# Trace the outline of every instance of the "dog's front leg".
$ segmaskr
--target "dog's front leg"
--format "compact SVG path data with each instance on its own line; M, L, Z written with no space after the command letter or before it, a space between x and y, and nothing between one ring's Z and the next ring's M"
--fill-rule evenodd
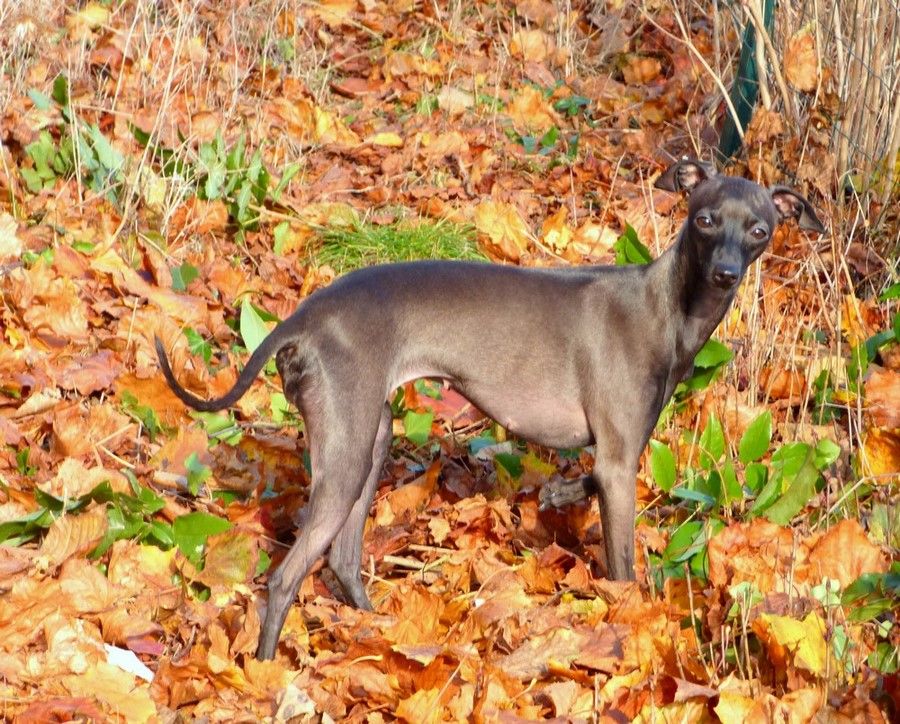
M619 459L605 460L597 458L592 473L598 496L609 578L616 580L635 580L634 563L634 529L635 513L637 461L629 462Z

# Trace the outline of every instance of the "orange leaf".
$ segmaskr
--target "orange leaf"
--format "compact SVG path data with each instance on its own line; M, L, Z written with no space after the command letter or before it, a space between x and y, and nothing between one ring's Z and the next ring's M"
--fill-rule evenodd
M542 241L556 251L563 251L569 244L574 236L572 230L567 224L567 217L568 213L567 209L564 205L555 213L547 218L542 225Z
M795 89L806 92L814 92L817 86L818 80L817 57L815 39L810 30L800 30L789 39L785 48L784 61L785 78Z
M486 236L490 243L500 248L504 255L511 260L518 260L523 252L527 249L530 238L529 230L514 206L502 202L486 201L481 203L475 208L474 217L476 229L480 235Z
M900 431L872 429L865 434L862 447L861 464L864 473L873 476L875 483L896 484L900 469Z
M229 589L240 584L247 584L253 578L258 560L258 550L257 539L248 533L234 529L208 538L205 566L203 570L198 576L198 580L211 588L224 588Z
M58 565L72 556L89 552L97 545L106 533L108 522L105 508L95 507L86 513L77 515L64 515L52 523L39 549L39 556L53 565Z
M400 719L415 724L436 724L442 720L442 708L440 704L441 689L434 688L430 689L420 689L411 696L401 701L394 713Z
M865 393L866 411L876 426L886 428L900 428L900 372L876 369L872 371L865 383Z
M551 127L560 125L559 117L539 90L531 86L523 86L515 95L507 107L505 112L512 120L516 130L521 133L548 131Z
M774 590L776 581L789 570L792 561L793 537L790 529L783 528L762 518L758 518L748 523L732 524L715 535L708 544L709 568L709 579L715 586L728 586L747 581L752 582L761 591Z
M555 44L552 38L539 29L523 29L514 33L510 42L510 51L513 56L521 56L526 61L542 63L555 50Z
M846 587L864 573L887 571L888 564L879 547L871 543L857 520L845 519L826 532L814 545L809 555L809 562L812 582L817 582L826 577L838 580L842 587Z

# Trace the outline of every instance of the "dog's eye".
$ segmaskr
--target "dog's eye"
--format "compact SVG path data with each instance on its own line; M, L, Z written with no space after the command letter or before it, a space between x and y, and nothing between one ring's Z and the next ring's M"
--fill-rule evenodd
M700 215L695 218L695 222L698 227L702 229L706 229L711 228L713 224L712 219L708 216L704 215Z
M758 240L762 240L768 238L768 234L767 230L761 227L755 227L750 233L753 238Z

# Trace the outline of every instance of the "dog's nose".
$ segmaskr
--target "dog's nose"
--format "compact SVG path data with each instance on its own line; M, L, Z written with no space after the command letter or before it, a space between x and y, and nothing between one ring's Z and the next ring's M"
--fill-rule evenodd
M739 274L736 268L727 266L716 266L713 272L713 283L720 288L725 289L731 288L737 283Z

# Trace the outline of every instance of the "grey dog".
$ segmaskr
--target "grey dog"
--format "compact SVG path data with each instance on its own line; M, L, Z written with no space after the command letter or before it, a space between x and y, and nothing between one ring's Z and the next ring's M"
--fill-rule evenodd
M517 435L548 447L569 448L594 444L596 451L590 485L598 492L608 573L613 579L634 579L635 480L641 453L674 386L690 371L694 357L724 316L749 265L763 252L777 223L792 216L804 229L825 230L807 200L787 187L764 188L746 179L717 175L710 164L685 159L671 166L656 182L661 189L690 191L688 216L673 247L646 266L530 269L473 262L428 261L374 266L348 274L306 299L290 317L277 325L250 358L232 390L218 400L201 400L177 384L160 339L155 342L165 379L181 400L197 410L220 410L240 399L273 353L286 396L304 416L313 476L305 523L281 565L270 575L268 605L256 656L273 658L285 617L310 566L330 547L328 562L349 601L361 609L372 609L360 576L363 528L391 439L390 392L403 383L421 377L442 378L492 418Z

